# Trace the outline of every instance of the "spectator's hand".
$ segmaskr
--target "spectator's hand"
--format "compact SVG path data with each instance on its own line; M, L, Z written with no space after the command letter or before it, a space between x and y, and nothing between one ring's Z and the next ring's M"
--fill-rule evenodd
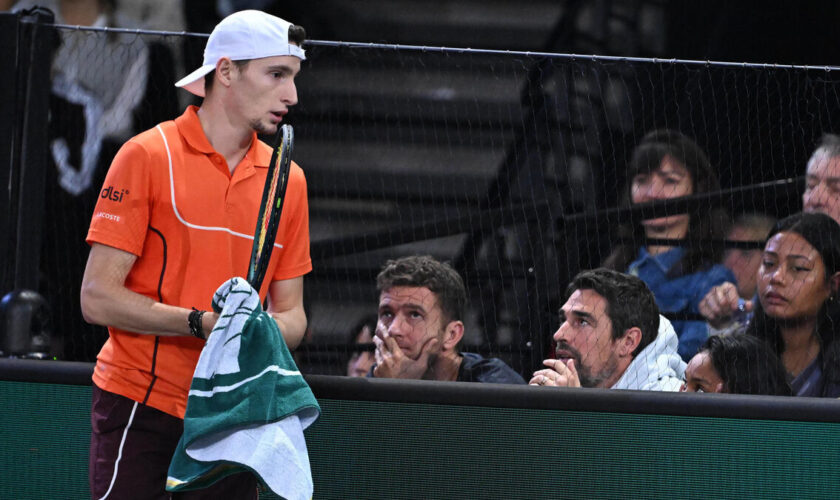
M563 360L555 359L547 359L542 363L549 368L540 370L534 373L532 378L529 382L530 385L570 387L579 387L581 386L574 359Z
M376 345L375 355L376 361L376 366L373 373L376 378L422 379L429 368L431 354L436 351L439 343L438 338L432 338L426 341L417 360L407 357L394 338L388 337L383 340L377 335L373 340Z
M727 282L712 288L701 301L699 305L699 311L706 319L711 326L717 329L723 328L730 322L733 315L738 309L740 298L736 286L732 283ZM744 312L751 312L753 309L753 304L751 300L744 303Z

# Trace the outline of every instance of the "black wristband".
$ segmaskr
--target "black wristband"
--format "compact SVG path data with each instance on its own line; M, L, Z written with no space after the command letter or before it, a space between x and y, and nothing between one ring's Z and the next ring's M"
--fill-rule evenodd
M191 334L196 337L201 339L206 340L206 336L203 330L202 323L202 317L206 311L200 310L193 308L188 317L188 322Z

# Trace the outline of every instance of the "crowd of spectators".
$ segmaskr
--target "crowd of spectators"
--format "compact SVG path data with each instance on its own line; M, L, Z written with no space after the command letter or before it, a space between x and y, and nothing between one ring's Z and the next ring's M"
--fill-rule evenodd
M629 159L621 205L655 209L616 228L615 246L601 267L577 273L566 287L549 358L525 378L502 359L464 350L468 293L462 276L449 264L421 254L386 260L376 279L377 317L364 319L349 332L346 376L535 386L528 391L557 391L561 388L840 397L840 345L838 338L840 271L840 138L827 134L808 162L802 211L775 221L764 214L744 214L732 225L724 209L694 196L720 192L719 176L701 147L680 131L660 129L645 134ZM143 109L161 109L139 103L155 90L150 81L162 61L174 68L175 57L154 58L151 46L139 39L105 33L105 44L66 31L52 64L53 95L82 108L86 126L81 152L81 169L73 167L67 138L51 137L50 148L63 191L97 201L87 240L91 248L81 285L81 310L86 321L109 327L109 336L97 359L93 377L89 479L94 496L130 496L139 492L163 493L169 461L182 438L187 399L194 394L196 366L206 363L207 345L232 323L211 292L218 283L233 279L250 248L249 236L242 237L265 181L252 173L269 165L272 150L256 136L275 134L288 109L297 104L296 76L305 60L303 28L262 12L247 9L228 16L212 30L202 66L175 84L204 100L177 117L131 138ZM291 164L280 233L269 245L284 250L269 265L269 283L243 285L254 303L243 314L270 323L290 364L265 368L300 377L285 347L295 349L307 334L302 277L311 270L307 189L301 167ZM126 27L114 0L47 0L59 23ZM256 477L241 471L207 487L202 497L257 498ZM112 163L105 181L109 195L96 196L93 162L106 138L125 143ZM95 74L80 72L77 57L95 55L112 70ZM239 373L239 354L207 371L215 377ZM265 3L228 0L215 4L222 13ZM192 179L211 178L198 189L187 189ZM732 244L744 242L764 243L761 250ZM195 308L213 296L213 310ZM122 194L132 192L131 202L122 205ZM127 186L112 198L112 185ZM35 3L23 0L16 6L24 10ZM245 338L247 331L235 330L233 337Z
M808 162L802 211L776 222L767 214L742 214L730 225L725 215L711 205L685 213L669 214L618 228L618 244L602 268L579 273L569 284L560 313L560 328L551 336L555 349L544 368L533 373L530 385L835 397L840 396L840 346L836 341L840 310L836 299L840 280L840 137L826 134ZM646 134L628 166L630 182L623 205L682 197L719 190L718 181L704 153L690 138L676 131L660 130ZM382 326L382 303L376 332L377 360L391 354L383 347L391 332ZM658 313L700 313L707 321L669 321ZM762 248L737 247L738 242L764 243ZM427 355L408 357L425 364ZM386 307L386 319L393 313Z
M615 229L614 247L599 269L581 272L569 285L552 340L555 349L542 368L528 377L532 385L779 394L840 397L840 347L835 344L835 326L840 319L836 298L840 274L840 137L826 134L807 163L802 212L776 222L769 214L741 213L732 221L724 210L712 203L630 222ZM51 136L50 149L60 185L69 198L83 195L101 184L100 150L117 146L138 131L177 113L160 103L178 101L169 83L184 65L184 54L168 43L157 44L121 34L108 35L103 43L66 31L53 61L53 115L66 117L78 114L85 130L81 144L72 144L78 137ZM526 381L501 360L459 350L463 340L466 291L461 277L448 265L429 257L411 256L387 262L378 278L379 306L376 318L367 317L349 332L348 344L359 344L346 361L346 374L356 376L513 383ZM623 207L720 191L719 175L700 146L682 132L664 129L649 131L636 146L627 165L626 180L619 204ZM190 29L182 2L91 0L22 0L0 3L0 9L24 10L39 5L52 9L59 24L178 30ZM221 0L204 7L204 15L210 22L241 8L265 8L272 2ZM99 58L112 72L84 73L73 59L81 56ZM727 246L725 241L763 243L763 248ZM780 380L778 367L787 375ZM158 89L170 89L165 97Z

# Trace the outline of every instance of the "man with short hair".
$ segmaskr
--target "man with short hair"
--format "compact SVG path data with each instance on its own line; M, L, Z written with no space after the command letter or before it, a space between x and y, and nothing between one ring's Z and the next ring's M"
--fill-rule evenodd
M723 264L735 275L739 297L749 300L755 295L758 269L760 265L763 251L758 248L730 248L725 251ZM764 214L758 213L751 213L738 216L733 223L727 234L726 239L732 241L764 241L775 223L775 219Z
M256 134L274 134L291 106L298 102L294 80L305 57L301 45L306 35L302 28L260 11L242 11L223 19L208 38L203 66L175 84L204 99L200 107L191 106L175 121L167 121L129 140L113 159L86 238L91 247L82 285L81 308L87 322L109 326L109 337L99 354L93 376L92 428L89 477L93 498L168 498L165 488L168 467L182 432L188 392L199 356L219 316L210 309L214 291L231 277L246 275L259 205L272 151ZM307 325L303 304L303 275L311 270L305 178L301 169L293 162L287 186L286 199L273 253L260 294L290 349L298 345ZM257 498L256 479L250 472L231 475L205 489L182 495L192 498Z
M840 224L840 136L826 133L822 137L807 163L806 172L806 186L803 195L803 212L821 212L830 216Z
M679 391L682 386L685 364L677 352L678 338L669 321L660 315L653 294L640 278L604 268L580 272L567 287L565 304L561 308L561 325L553 336L555 343L555 358L543 361L546 368L535 372L529 383L533 385L548 386L671 391Z
M803 205L803 212L820 212L830 216L840 224L840 136L834 134L824 133L808 161L806 169L806 186L802 195ZM739 296L738 287L734 283L726 282L711 289L701 301L698 307L700 313L706 318L714 333L726 333L743 327L745 319L754 308L754 302ZM741 321L733 322L733 317L740 310Z
M376 363L370 373L373 377L495 383L524 384L524 379L503 362L495 357L487 359L477 354L459 352L458 347L464 333L463 316L467 301L465 288L461 277L452 267L429 256L410 256L387 261L377 278L377 287L380 294L378 318L374 340Z

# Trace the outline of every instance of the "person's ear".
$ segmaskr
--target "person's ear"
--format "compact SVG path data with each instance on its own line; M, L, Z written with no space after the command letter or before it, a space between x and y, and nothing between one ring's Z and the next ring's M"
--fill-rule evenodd
M235 69L233 61L226 57L222 57L216 64L215 73L216 79L218 82L226 87L230 86Z
M840 290L840 271L831 276L829 280L830 286L831 296L837 298L838 294Z
M724 384L723 382L719 382L715 387L715 392L718 393L723 393L727 392L725 389Z
M444 330L444 335L442 345L442 349L448 351L454 350L463 337L464 331L464 324L460 321L451 321L446 326Z
M631 327L625 331L624 335L618 340L618 354L622 357L632 356L632 354L641 343L642 335L640 328L636 327Z

